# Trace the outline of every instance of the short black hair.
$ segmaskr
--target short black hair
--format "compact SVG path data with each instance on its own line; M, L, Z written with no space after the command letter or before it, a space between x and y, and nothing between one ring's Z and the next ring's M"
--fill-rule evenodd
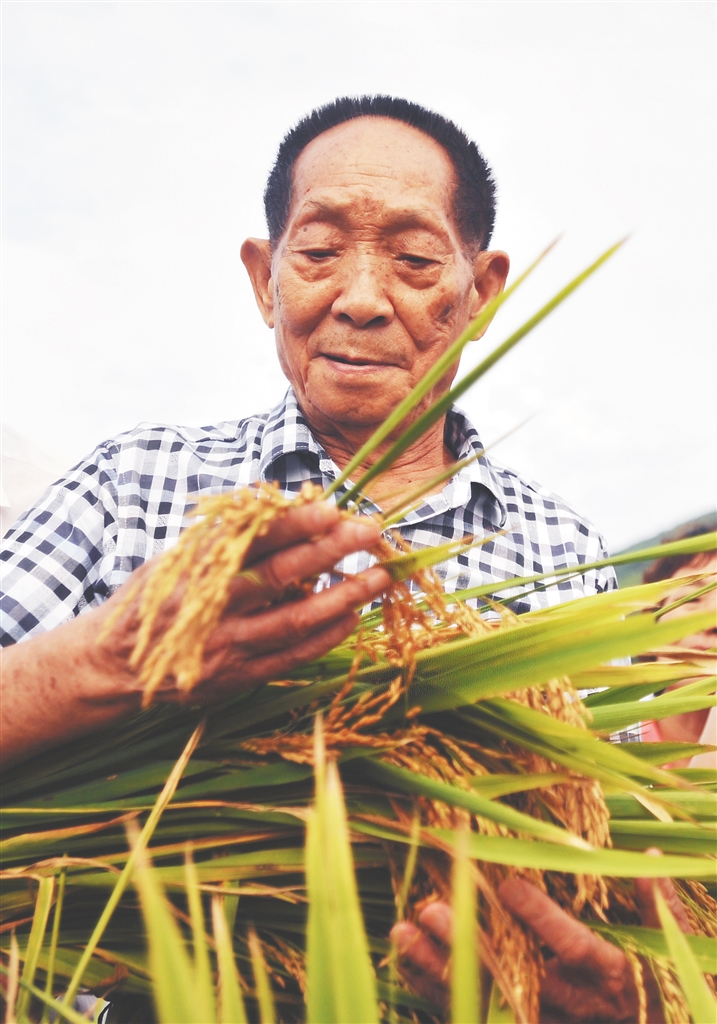
M365 95L356 97L342 97L315 109L296 124L286 135L282 141L264 193L265 212L272 246L276 245L286 229L292 197L294 167L299 156L311 141L328 130L350 120L366 116L386 117L402 122L423 132L441 145L451 160L456 174L454 209L458 229L465 244L471 249L486 249L490 241L495 221L496 189L491 170L476 144L450 120L411 101L387 95Z
M643 583L651 583L672 578L678 571L694 563L696 572L710 561L713 553L709 551L684 555L675 555L664 557L651 564L643 574ZM664 539L661 543L666 543L704 535L713 532L717 527L717 520L714 514L709 522L687 527Z

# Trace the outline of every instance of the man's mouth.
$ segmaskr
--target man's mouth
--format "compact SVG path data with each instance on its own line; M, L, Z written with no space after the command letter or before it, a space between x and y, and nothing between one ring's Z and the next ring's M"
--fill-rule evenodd
M322 353L322 357L333 363L349 367L362 368L386 368L392 364L376 360L372 360L360 357L356 357L325 353Z

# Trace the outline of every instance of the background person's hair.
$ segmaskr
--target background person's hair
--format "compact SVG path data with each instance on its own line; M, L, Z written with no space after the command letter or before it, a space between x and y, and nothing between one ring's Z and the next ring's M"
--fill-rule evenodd
M643 579L644 583L650 583L671 578L681 569L689 565L694 566L696 572L709 563L714 553L710 551L695 554L667 556L652 563L644 572ZM715 528L714 524L708 525L699 525L681 531L663 541L665 543L703 535L713 532Z
M488 248L495 220L496 189L490 168L477 147L452 121L413 102L386 95L342 97L315 109L288 132L282 141L264 193L265 212L272 248L276 245L286 229L292 197L294 165L304 148L314 139L326 131L350 120L364 116L386 117L410 125L432 138L444 148L455 168L456 186L453 201L457 227L467 248L475 251Z

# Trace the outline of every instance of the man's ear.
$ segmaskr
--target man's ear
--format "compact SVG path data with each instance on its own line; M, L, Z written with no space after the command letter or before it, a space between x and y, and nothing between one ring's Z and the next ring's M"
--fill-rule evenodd
M241 248L240 254L251 281L257 304L264 320L268 327L273 328L274 324L274 285L272 277L270 244L269 240L250 238L245 240Z
M470 317L474 319L488 303L503 291L510 268L510 259L504 251L480 251L474 261L474 278ZM487 328L487 325L476 337L481 337Z

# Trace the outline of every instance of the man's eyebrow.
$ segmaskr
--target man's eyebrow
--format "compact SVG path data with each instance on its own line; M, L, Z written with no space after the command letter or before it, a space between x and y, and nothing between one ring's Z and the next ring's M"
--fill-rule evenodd
M342 226L349 226L350 211L356 207L355 200L308 200L304 210L298 214L295 224L299 226L312 222L325 222ZM386 216L384 212L385 228L392 233L398 233L405 230L420 229L445 235L446 227L439 219L419 209L408 207L390 207Z

